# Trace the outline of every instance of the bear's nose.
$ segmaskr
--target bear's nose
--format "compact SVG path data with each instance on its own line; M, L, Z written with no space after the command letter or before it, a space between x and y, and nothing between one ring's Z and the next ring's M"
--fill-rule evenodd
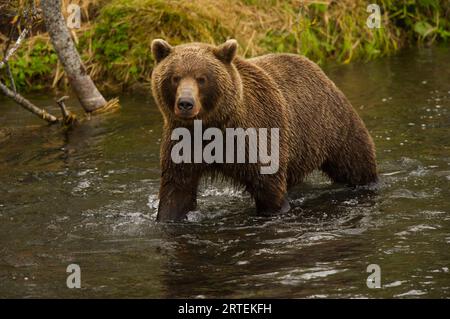
M187 111L191 110L194 106L194 99L190 97L181 97L178 101L178 108L183 111Z

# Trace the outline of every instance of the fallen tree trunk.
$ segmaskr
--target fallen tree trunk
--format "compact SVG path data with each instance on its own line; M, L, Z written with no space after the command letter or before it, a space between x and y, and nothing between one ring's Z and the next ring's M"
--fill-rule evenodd
M41 7L43 14L46 27L56 52L63 66L70 83L81 104L85 111L89 113L103 108L107 103L105 99L99 91L88 74L75 47L74 43L67 28L65 20L61 12L61 0L41 0Z

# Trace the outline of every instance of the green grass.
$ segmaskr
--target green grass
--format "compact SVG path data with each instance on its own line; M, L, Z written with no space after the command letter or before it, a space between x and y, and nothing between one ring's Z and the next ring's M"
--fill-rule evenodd
M51 43L47 40L40 38L35 38L32 45L28 45L28 50L19 50L16 54L10 61L10 66L16 87L23 89L26 88L32 88L37 90L42 89L51 85L50 77L54 71L54 65L56 65L58 60L57 56L53 49ZM44 79L48 79L50 82L42 81Z

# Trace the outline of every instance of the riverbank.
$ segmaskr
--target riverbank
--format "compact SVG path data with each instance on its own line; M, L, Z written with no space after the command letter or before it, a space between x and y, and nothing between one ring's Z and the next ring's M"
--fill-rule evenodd
M92 0L81 2L83 20L80 29L73 32L80 53L92 78L102 90L116 92L129 90L149 83L153 62L150 51L150 43L153 38L163 38L174 44L195 41L219 43L229 38L236 38L240 45L239 53L247 57L273 52L286 52L302 54L321 64L329 62L346 63L355 60L367 60L394 53L407 46L426 45L448 42L450 35L450 0L395 1L387 0L378 1L381 8L381 27L371 29L365 24L369 15L366 1L309 1L289 0L285 1L267 0L202 0L190 1L174 0L170 1L160 0ZM21 91L49 88L65 89L67 85L63 70L45 32L36 31L33 37L27 40L11 62L12 71L17 85ZM63 1L65 5L74 1Z

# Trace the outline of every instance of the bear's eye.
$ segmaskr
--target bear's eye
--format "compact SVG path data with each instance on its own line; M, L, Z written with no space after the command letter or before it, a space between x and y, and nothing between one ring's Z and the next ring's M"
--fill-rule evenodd
M180 79L180 77L178 76L172 76L172 83L176 85L179 83Z
M199 85L203 85L206 84L207 79L206 78L205 76L200 76L196 78L196 80Z

